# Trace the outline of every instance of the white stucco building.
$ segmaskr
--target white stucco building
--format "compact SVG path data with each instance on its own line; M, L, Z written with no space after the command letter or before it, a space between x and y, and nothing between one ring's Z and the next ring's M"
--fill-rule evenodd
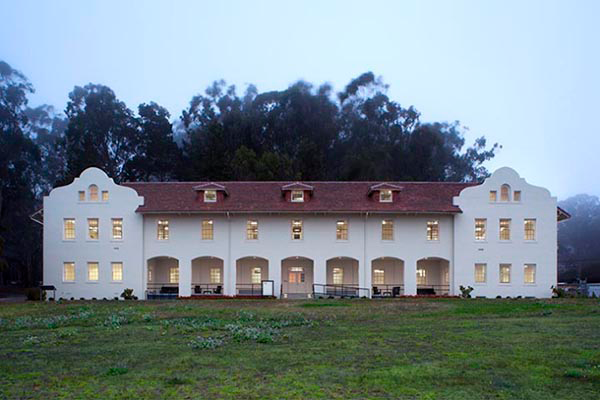
M461 285L474 287L473 296L518 296L549 297L557 279L557 220L569 217L546 189L530 185L511 168L500 168L482 184L417 182L217 182L129 183L118 185L100 169L88 168L68 186L55 188L44 200L44 284L56 286L56 298L114 298L130 287L139 298L171 296L224 296L273 295L282 297L341 296L388 296L424 294L457 295Z

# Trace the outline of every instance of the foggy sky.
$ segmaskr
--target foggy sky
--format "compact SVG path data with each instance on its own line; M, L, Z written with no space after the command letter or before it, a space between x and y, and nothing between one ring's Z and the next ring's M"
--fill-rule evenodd
M582 192L600 195L600 132L595 118L600 110L600 1L318 1L46 1L0 0L0 58L25 74L36 88L29 106L47 103L63 110L73 86L93 82L107 85L134 111L141 102L157 101L177 119L193 95L202 92L212 81L223 78L243 91L248 83L255 83L260 91L284 89L300 78L316 84L330 82L338 92L353 78L370 69L390 85L389 96L405 106L413 105L422 113L422 121L459 121L470 128L466 143L481 135L504 146L493 161L486 164L490 170L506 165L514 168L531 183L546 187L560 199Z

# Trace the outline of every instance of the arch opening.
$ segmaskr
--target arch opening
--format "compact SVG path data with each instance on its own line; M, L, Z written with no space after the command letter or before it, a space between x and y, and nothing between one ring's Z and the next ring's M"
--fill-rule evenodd
M416 279L417 285L417 295L449 295L449 261L445 259L437 257L426 257L417 261Z
M380 257L373 260L372 259L371 268L372 297L396 297L404 294L404 261L398 258L392 257Z
M292 257L287 257L281 261L281 296L284 298L308 298L312 297L314 278L314 261L307 257L296 256Z
M177 297L179 293L179 259L167 256L158 256L147 260L146 296L148 299L157 298L166 298Z
M262 296L262 282L269 279L269 263L267 259L255 256L248 256L236 259L236 295L245 296Z
M224 261L218 257L206 256L198 257L192 260L191 268L192 278L192 295L224 295Z

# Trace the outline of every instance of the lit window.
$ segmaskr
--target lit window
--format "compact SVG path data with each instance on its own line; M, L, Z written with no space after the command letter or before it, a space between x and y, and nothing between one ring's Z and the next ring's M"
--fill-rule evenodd
M430 241L435 241L439 240L439 221L435 220L431 221L427 221L427 240Z
M336 222L336 240L348 240L348 225L347 221L343 220L340 220Z
M536 219L525 219L524 222L524 239L532 241L536 239Z
M95 185L90 185L88 189L89 193L89 201L98 201L98 187Z
M496 202L497 200L497 191L490 191L489 194L489 198L490 202Z
M103 191L101 192L102 194L102 201L105 202L109 200L109 192L107 191Z
M514 191L513 194L513 200L516 202L520 202L521 200L521 191Z
M85 201L85 191L79 191L78 194L78 198L80 202Z
M153 271L152 267L148 267L148 282L152 282L153 280Z
M259 235L258 226L258 221L256 220L248 220L247 223L246 232L246 236L247 240L258 240Z
M302 240L303 236L303 227L302 220L292 220L291 224L291 228L292 240Z
M88 281L98 281L99 277L99 270L98 263L96 262L89 262L87 263L88 269Z
M211 268L210 271L210 283L215 284L222 283L221 274L221 269L219 268Z
M420 285L425 285L427 284L427 280L426 271L424 268L417 268L416 274L417 278L417 284Z
M373 284L385 284L385 271L382 269L374 269L373 272Z
M486 264L475 264L475 282L478 283L485 283L486 281Z
M64 262L63 265L63 281L67 282L71 282L75 281L75 263L73 262Z
M379 193L379 201L382 202L392 202L393 200L393 195L391 190L387 189L383 190L382 189Z
M251 283L254 284L260 284L262 279L262 274L261 267L253 267L251 273Z
M158 220L157 223L157 239L160 240L168 240L169 238L169 220Z
M486 219L475 219L475 240L482 241L486 239Z
M303 202L304 200L304 191L300 190L293 190L291 193L291 201L294 202Z
M122 240L123 238L123 220L120 218L113 218L112 221L112 239L115 240Z
M534 284L535 282L536 269L536 265L534 264L525 264L524 269L524 283L529 284Z
M511 265L512 264L500 264L500 283L510 283Z
M169 268L169 283L174 284L179 283L179 268L176 266Z
M88 221L88 239L93 240L98 240L99 238L99 220L96 218L89 218Z
M506 184L505 184L501 186L500 200L503 202L507 202L510 201L510 186Z
M202 240L213 240L214 237L213 222L212 220L203 220L202 223L202 227L201 236Z
M381 236L382 240L394 240L394 225L392 220L382 220L382 225Z
M113 262L112 264L111 262L112 277L112 281L115 282L121 282L123 279L123 264L120 262Z
M300 267L291 267L288 273L288 282L297 284L306 282L305 281L304 268Z
M69 218L65 219L64 219L63 223L64 227L63 226L64 234L64 239L67 240L74 240L75 238L75 219Z
M343 284L344 279L343 278L343 269L341 268L340 268L337 267L333 268L333 284Z
M217 194L215 190L205 190L204 193L204 202L216 202L217 200Z
M500 219L499 226L500 231L499 232L499 239L505 241L509 241L511 236L510 231L510 227L511 219Z

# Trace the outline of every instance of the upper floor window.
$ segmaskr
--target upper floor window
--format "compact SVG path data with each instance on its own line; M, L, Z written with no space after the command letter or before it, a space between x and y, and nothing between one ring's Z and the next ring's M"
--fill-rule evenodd
M532 241L536 239L536 219L525 219L524 222L524 239Z
M427 283L427 278L426 271L424 268L420 267L418 267L416 271L417 283L419 285L426 285Z
M494 190L489 192L489 198L490 202L496 202L497 200L497 191Z
M96 218L88 218L88 239L93 240L98 240L99 238L99 220Z
M292 220L291 225L291 230L292 240L302 240L303 236L303 225L302 220Z
M427 222L427 240L430 241L435 241L439 240L439 221L435 220L432 220Z
M204 220L202 221L202 225L201 236L202 240L213 240L214 236L214 225L212 220Z
M102 196L102 201L105 202L109 200L109 192L107 191L103 191L101 192Z
M503 184L500 189L500 200L503 202L509 202L510 200L510 194L511 190L509 185L507 184Z
M98 201L99 199L98 187L95 185L90 185L88 189L88 197L89 201Z
M500 219L499 224L499 239L505 241L507 241L511 239L511 234L510 229L511 219Z
M535 283L536 271L536 265L534 264L525 264L524 267L524 283L529 284L533 284Z
M89 262L87 263L88 269L88 281L92 281L92 282L100 280L99 279L99 267L98 262Z
M216 202L217 200L217 194L216 190L205 190L204 193L204 202Z
M64 262L63 265L63 281L67 282L71 282L75 281L75 263L73 262Z
M292 190L291 195L291 201L294 202L304 202L304 191L300 190Z
M520 202L521 200L521 191L519 191L515 190L513 193L513 200L516 202Z
M392 190L386 189L384 189L379 192L379 201L382 202L392 202L393 200L393 194Z
M486 270L487 265L483 263L477 263L479 264L475 264L475 282L478 283L485 283L486 281Z
M343 276L343 268L335 267L334 267L332 272L333 284L343 284L344 279Z
M215 284L217 284L222 283L221 274L221 269L219 268L211 268L210 271L210 283Z
M486 239L486 219L482 218L477 218L479 219L475 219L475 240L482 241Z
M78 194L78 198L80 202L86 201L85 200L85 191L79 191Z
M123 238L123 222L122 218L113 218L112 221L112 239L115 240L122 240Z
M260 284L262 279L262 271L261 267L253 267L251 273L251 283L254 284Z
M258 226L258 221L256 220L249 220L247 221L246 232L246 239L249 240L258 240L259 235Z
M74 240L75 238L75 219L73 218L65 218L63 222L64 240Z
M500 264L499 277L500 283L510 283L511 279L511 264Z
M390 240L388 241L394 240L394 225L393 220L382 220L381 232L381 236L382 240Z
M348 240L348 224L346 220L338 220L336 223L336 240Z
M164 220L162 219L157 221L157 239L160 240L168 240L169 238L169 220Z
M122 262L112 262L111 265L111 269L112 281L115 282L119 282L123 281L123 266Z
M174 266L169 268L169 283L174 284L180 283L179 282L179 270L178 266Z

